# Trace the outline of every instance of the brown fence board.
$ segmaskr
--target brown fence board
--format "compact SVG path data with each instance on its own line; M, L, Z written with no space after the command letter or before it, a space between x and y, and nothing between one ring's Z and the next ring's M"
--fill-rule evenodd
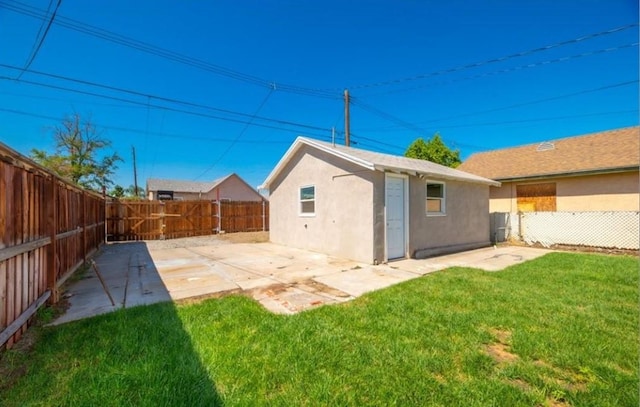
M268 202L244 202L224 201L220 203L215 201L125 201L113 200L107 203L107 240L112 241L149 240L168 239L215 234L221 231L228 232L261 231L268 230Z
M0 347L12 345L24 333L33 314L45 299L57 303L59 283L71 274L86 258L87 254L93 252L104 242L105 216L104 198L98 194L88 192L61 180L42 167L0 143L0 339Z

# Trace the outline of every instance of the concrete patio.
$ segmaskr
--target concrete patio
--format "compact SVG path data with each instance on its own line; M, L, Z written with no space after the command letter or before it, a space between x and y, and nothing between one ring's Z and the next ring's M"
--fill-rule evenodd
M94 261L116 305L112 304L93 269L89 269L80 280L70 285L64 296L69 301L69 309L53 323L64 323L119 309L165 301L177 301L238 293L251 296L273 313L290 314L326 304L334 304L348 301L365 293L453 266L473 267L489 271L496 271L546 254L550 250L513 246L492 247L421 260L405 259L381 265L369 265L269 243L233 243L209 238L165 241L114 243L105 245Z

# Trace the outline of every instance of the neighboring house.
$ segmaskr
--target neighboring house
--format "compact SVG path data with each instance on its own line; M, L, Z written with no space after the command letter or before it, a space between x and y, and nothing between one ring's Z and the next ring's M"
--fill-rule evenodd
M321 252L336 256L374 264L392 259L410 257L422 258L441 253L459 251L490 245L489 186L499 186L498 182L426 161L373 152L300 137L294 142L269 175L261 187L269 190L270 212L270 240L275 243Z
M238 201L261 201L266 199L236 174L233 173L211 182L198 182L178 180L152 179L147 179L147 195L149 200L204 200L219 201L223 200Z
M639 175L640 155L640 127L629 127L517 147L472 154L458 169L500 181L502 185L491 187L490 212L588 211L639 211L640 181Z

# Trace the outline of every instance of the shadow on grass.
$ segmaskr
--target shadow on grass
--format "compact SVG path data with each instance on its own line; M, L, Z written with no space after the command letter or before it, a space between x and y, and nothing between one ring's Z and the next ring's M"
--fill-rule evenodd
M172 302L163 302L154 304L137 306L57 326L43 328L32 349L18 352L28 352L21 377L0 395L0 404L4 406L23 405L52 405L151 406L174 405L197 406L222 406L223 402L217 390L211 374L204 365ZM121 244L117 251L103 253L100 258L104 265L111 260L116 264L123 259L107 257L128 254L144 260L146 277L152 278L159 275L143 243ZM129 290L144 289L144 284L135 286L142 276L131 275L140 272L137 267L128 269ZM115 265L111 275L108 267L101 267L109 286L113 286L121 270ZM170 296L158 277L152 289L166 291L157 294Z

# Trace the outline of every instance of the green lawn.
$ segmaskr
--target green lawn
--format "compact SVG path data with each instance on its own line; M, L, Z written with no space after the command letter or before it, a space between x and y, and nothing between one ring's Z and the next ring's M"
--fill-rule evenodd
M53 328L40 329L36 343L29 352L13 350L2 355L0 382L0 406L210 406L387 405L444 406L638 406L638 303L639 267L638 258L566 253L553 253L495 274L468 268L449 269L370 294L340 306L327 306L292 316L271 315L249 298L236 296L177 307L168 303L135 308Z

